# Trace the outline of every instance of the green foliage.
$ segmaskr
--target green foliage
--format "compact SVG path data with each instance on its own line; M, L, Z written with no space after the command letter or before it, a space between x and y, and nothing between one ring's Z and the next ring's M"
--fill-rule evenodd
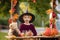
M58 0L59 1L60 3L60 0Z
M49 21L48 15L46 14L46 10L50 9L51 8L50 5L50 1L52 0L36 0L36 3L35 3L31 0L20 0L20 2L28 2L30 6L30 8L34 10L34 11L36 11L31 13L35 13L35 17L36 17L35 21L33 22L35 26L41 26L42 24L42 20L43 20L45 24L48 20Z
M42 16L46 14L45 11L50 8L50 0L46 1L47 0L36 0L36 3L30 2L31 8L35 9L36 11L36 13L40 14ZM43 11L44 11L44 12L43 13Z
M0 0L0 24L7 25L8 25L8 21L7 21L9 17L9 11L11 7L11 5L10 0Z
M49 26L49 21L45 22L45 27L48 26Z
M31 9L33 10L30 12L34 14L36 18L34 22L33 22L35 26L41 26L42 24L42 19L44 22L45 23L50 20L48 20L48 15L46 13L46 9L47 11L50 7L50 1L52 0L36 0L36 4L35 2L34 4L32 0L17 0L20 2L28 2L30 6ZM9 15L9 10L11 7L11 5L10 0L2 0L4 1L1 0L0 3L0 21L1 19L0 24L4 23L5 25L7 23L8 25L7 19L8 21ZM22 13L21 9L20 11L20 15Z
M9 0L1 0L0 3L0 14L4 14L7 18L7 15L9 15L9 10L11 6L11 5Z
M0 25L8 25L8 20L6 20L0 19Z

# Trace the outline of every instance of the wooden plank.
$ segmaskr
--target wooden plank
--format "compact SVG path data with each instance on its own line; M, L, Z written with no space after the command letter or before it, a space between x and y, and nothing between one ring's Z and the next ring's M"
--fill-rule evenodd
M60 36L60 35L56 35L58 36L30 36L20 37L16 37L13 39L20 39L31 38L59 38ZM8 36L4 36L9 39L10 38L12 38Z

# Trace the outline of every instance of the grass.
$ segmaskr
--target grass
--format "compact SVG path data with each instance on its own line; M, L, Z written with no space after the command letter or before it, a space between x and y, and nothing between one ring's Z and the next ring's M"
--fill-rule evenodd
M4 37L8 34L6 33L0 32L0 40L8 40Z

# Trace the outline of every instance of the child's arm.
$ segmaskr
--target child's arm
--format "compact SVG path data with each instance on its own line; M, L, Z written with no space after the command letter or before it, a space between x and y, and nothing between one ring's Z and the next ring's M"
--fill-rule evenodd
M33 24L32 23L31 30L33 32L33 36L36 36L37 34L37 33Z

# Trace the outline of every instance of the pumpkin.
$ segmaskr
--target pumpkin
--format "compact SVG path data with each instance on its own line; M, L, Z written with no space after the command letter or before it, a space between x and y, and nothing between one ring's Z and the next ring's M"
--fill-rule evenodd
M46 30L43 34L43 36L53 36L58 35L58 30L55 28L50 29L52 28L46 28Z
M50 36L51 32L51 29L50 28L46 28L46 31L42 34L45 36Z
M59 35L58 34L58 30L55 28L54 27L51 31L51 36Z

